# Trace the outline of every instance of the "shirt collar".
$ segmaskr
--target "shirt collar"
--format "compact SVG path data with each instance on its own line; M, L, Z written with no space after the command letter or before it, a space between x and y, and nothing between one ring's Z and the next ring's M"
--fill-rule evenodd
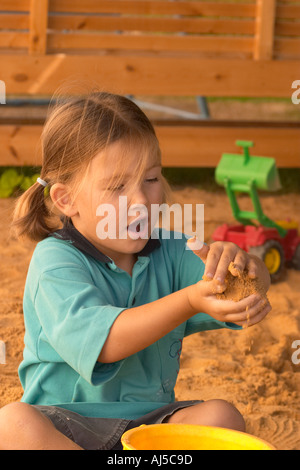
M113 260L100 251L85 237L77 230L71 221L69 221L62 228L48 235L58 239L70 241L75 247L84 253L89 255L102 262L109 263L113 263ZM145 246L141 251L136 254L139 256L147 256L153 251L161 246L160 240L156 238L151 238L150 238Z

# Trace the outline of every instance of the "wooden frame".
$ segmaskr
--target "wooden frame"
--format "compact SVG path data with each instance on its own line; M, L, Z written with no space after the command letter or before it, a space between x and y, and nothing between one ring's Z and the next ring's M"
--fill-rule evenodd
M6 84L8 92L12 94L43 95L50 95L69 78L93 84L93 79L102 88L108 88L115 92L130 94L191 96L195 95L210 96L267 97L290 97L292 82L299 77L299 61L294 60L286 61L259 61L234 59L230 60L222 59L195 59L184 54L173 57L159 56L151 54L135 55L124 54L117 57L113 55L73 55L61 54L32 56L9 54L5 56L5 67L2 71L2 79Z
M240 153L235 144L236 139L247 140L253 140L255 144L253 155L271 156L275 158L278 167L299 167L299 154L295 151L299 146L299 126L295 123L237 122L221 121L195 121L191 122L185 121L155 121L154 126L161 145L163 167L212 167L216 166L223 152ZM21 118L17 120L0 120L0 152L2 165L23 166L41 166L40 139L44 121L35 119L27 120Z
M292 82L300 78L300 5L294 0L254 0L247 2L231 3L227 0L221 2L150 0L87 0L1 0L0 37L1 80L5 82L7 95L50 96L61 86L67 94L67 81L79 80L83 87L95 86L122 94L187 96L292 97ZM222 151L234 151L235 138L256 140L257 152L276 157L279 166L300 167L300 132L296 125L253 123L249 126L238 124L191 122L172 125L158 124L157 130L162 143L165 166L200 166L215 165ZM0 165L35 164L33 146L37 144L41 130L40 125L6 123L0 120Z

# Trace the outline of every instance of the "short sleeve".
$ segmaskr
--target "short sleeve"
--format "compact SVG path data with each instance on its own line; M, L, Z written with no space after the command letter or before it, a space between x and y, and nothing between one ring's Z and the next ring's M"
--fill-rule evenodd
M35 298L35 310L41 325L42 331L49 344L62 360L72 367L77 373L90 383L94 385L101 383L101 364L96 362L109 333L111 327L115 320L125 308L112 305L106 300L105 289L95 286L88 272L82 268L74 265L74 266L63 267L44 272L40 277ZM121 364L116 363L108 365L103 364L103 381L107 380L115 374ZM37 353L41 355L43 347L39 345Z

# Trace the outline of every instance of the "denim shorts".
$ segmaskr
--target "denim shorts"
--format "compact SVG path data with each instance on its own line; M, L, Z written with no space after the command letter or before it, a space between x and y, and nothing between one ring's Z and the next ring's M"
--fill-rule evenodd
M135 427L145 424L155 424L162 423L173 414L177 410L191 406L201 402L197 399L192 401L180 401L165 405L135 420L104 418L95 418L85 417L74 412L59 407L51 406L34 405L34 408L43 413L53 424L56 429L85 450L122 450L121 437L124 432Z

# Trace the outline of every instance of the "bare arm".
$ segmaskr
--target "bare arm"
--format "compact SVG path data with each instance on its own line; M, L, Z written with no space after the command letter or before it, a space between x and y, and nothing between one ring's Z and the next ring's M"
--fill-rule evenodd
M153 343L171 331L192 316L198 312L190 305L189 300L188 292L191 287L188 287L152 302L138 307L134 307L123 311L118 317L113 324L108 337L97 360L105 363L120 360L145 348Z
M265 304L259 295L252 295L238 302L227 300L217 300L214 293L224 291L225 287L220 286L216 281L200 281L195 284L157 300L141 306L125 310L117 317L110 330L109 334L98 358L98 362L109 363L121 360L149 346L197 313L204 312L210 315L218 321L235 323L240 326L254 324L262 320L270 310L270 306Z
M141 306L124 310L117 318L111 327L110 332L98 358L98 362L109 363L123 359L149 346L197 313L203 312L222 322L230 322L242 326L246 324L250 326L262 320L271 309L271 305L258 295L252 295L238 302L231 301L217 300L215 294L224 291L226 287L224 281L230 261L234 260L241 271L247 264L250 277L260 277L267 291L270 284L270 277L263 262L256 257L250 256L231 243L216 243L209 247L204 244L200 250L192 250L206 262L206 273L209 272L214 279L210 282L200 281L190 286L157 300Z

